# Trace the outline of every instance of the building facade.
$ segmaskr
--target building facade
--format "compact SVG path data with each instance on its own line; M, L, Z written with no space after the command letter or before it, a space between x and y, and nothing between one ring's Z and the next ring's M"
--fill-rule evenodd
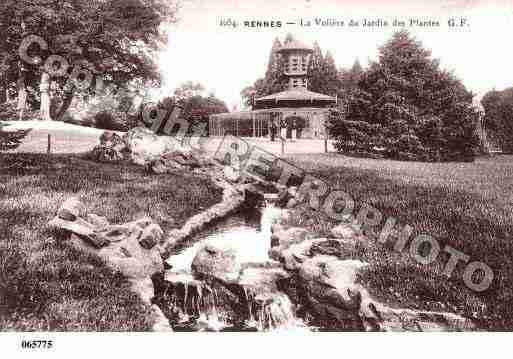
M211 136L222 136L227 133L233 134L240 137L266 137L272 140L279 138L294 140L304 138L324 139L327 135L325 124L329 114L329 108L333 107L337 102L336 98L308 90L308 67L312 52L311 48L297 41L293 40L286 43L276 52L285 59L285 66L284 73L288 79L288 86L287 90L255 99L253 109L249 111L235 112L211 115L209 121L209 132Z

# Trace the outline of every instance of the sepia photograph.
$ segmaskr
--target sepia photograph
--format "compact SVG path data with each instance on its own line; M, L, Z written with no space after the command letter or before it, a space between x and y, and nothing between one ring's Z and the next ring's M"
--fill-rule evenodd
M80 353L80 347L100 348L102 341L114 340L130 354L130 346L155 349L160 343L190 348L172 352L174 356L204 356L240 340L239 347L266 348L266 341L285 340L288 356L333 355L314 351L316 347L343 343L381 355L382 343L391 348L406 340L417 349L457 338L460 344L478 345L485 334L492 339L513 331L513 68L513 1L509 0L273 0L0 0L0 346L14 353ZM308 353L299 349L311 341ZM195 346L202 354L190 354Z

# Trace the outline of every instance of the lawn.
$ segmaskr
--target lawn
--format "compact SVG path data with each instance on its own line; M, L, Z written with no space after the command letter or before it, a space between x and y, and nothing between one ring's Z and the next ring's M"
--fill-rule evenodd
M91 212L107 217L112 224L134 220L140 216L149 215L159 223L165 231L182 225L186 219L220 200L222 194L208 180L192 176L186 172L159 176L146 174L142 168L126 164L106 165L90 162L77 155L10 154L0 153L0 330L117 331L141 331L149 329L148 316L149 308L129 291L129 283L118 273L114 273L93 257L82 254L63 245L62 240L47 225L62 202L70 196L79 196ZM73 150L73 142L67 142L68 150ZM35 145L29 141L26 146Z
M436 310L451 310L476 319L480 327L491 330L513 329L513 156L482 157L471 163L418 163L355 158L335 154L289 155L289 160L326 182L333 188L341 189L350 194L356 203L356 211L365 202L380 210L385 217L394 216L400 224L410 224L414 229L414 234L423 233L431 235L438 240L442 247L447 244L470 256L470 261L481 261L486 263L494 270L494 281L488 290L478 293L467 288L462 279L462 264L458 266L449 280L441 274L449 256L444 253L433 264L419 265L409 257L407 249L402 253L394 252L390 245L381 245L374 240L376 233L369 232L370 238L355 255L362 257L372 265L361 278L372 287L375 295L390 303ZM326 234L335 223L320 212L311 210L302 204L292 218L293 224L307 226L321 234Z

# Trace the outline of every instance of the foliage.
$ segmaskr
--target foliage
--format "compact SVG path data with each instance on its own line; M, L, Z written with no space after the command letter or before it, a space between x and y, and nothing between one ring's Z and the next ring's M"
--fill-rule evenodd
M101 129L116 131L127 131L128 127L124 118L117 117L114 113L103 111L96 114L94 118L95 127Z
M0 124L0 151L14 150L21 145L22 141L31 130L4 131L4 127L8 127L1 123Z
M29 53L45 59L50 55L59 55L65 58L70 65L67 75L76 67L88 70L101 81L103 85L94 79L89 91L108 85L124 86L133 81L141 80L155 82L160 80L156 64L156 50L166 41L159 28L162 23L175 21L176 3L162 0L74 0L57 1L5 0L0 3L0 31L7 36L0 37L0 60L7 68L5 79L9 87L14 88L19 80L30 89L38 91L42 68L38 65L29 65L19 57L18 50L23 39L29 34L35 34L44 38L48 45L48 50L41 50L34 46L29 49ZM52 115L59 117L70 102L74 92L81 90L75 87L71 81L67 81L67 76L51 78L55 86L51 96L61 98L61 107Z
M513 152L513 87L500 91L493 90L487 93L481 101L485 111L484 122L488 137L494 142L501 147L502 150L508 152Z
M371 65L358 76L357 88L352 89L345 105L345 119L353 123L365 122L380 126L381 145L385 148L384 154L392 158L412 160L472 160L478 141L475 129L479 116L472 103L472 94L466 90L462 83L449 72L440 69L438 61L431 59L429 52L405 30L395 34L380 50L379 60ZM349 130L339 132L338 127L332 127L331 135L339 142L337 148L344 149ZM359 133L355 127L352 135L353 139L371 143L364 133Z
M203 96L194 92L189 92L190 97L166 97L159 101L158 107L166 111L166 117L168 117L177 103L182 107L182 118L188 121L191 125L189 128L190 130L202 124L208 127L209 120L209 116L213 114L229 112L225 103L213 94L209 94L208 96ZM187 93L184 89L186 86L188 89L187 83L179 87L178 93ZM193 87L203 89L203 85L197 84Z

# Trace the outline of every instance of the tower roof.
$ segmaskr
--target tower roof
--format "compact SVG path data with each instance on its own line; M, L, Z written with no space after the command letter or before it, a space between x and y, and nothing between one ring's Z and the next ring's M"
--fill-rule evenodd
M281 46L278 50L278 52L283 52L288 51L299 50L311 52L314 50L309 46L297 40L293 40L287 42Z

